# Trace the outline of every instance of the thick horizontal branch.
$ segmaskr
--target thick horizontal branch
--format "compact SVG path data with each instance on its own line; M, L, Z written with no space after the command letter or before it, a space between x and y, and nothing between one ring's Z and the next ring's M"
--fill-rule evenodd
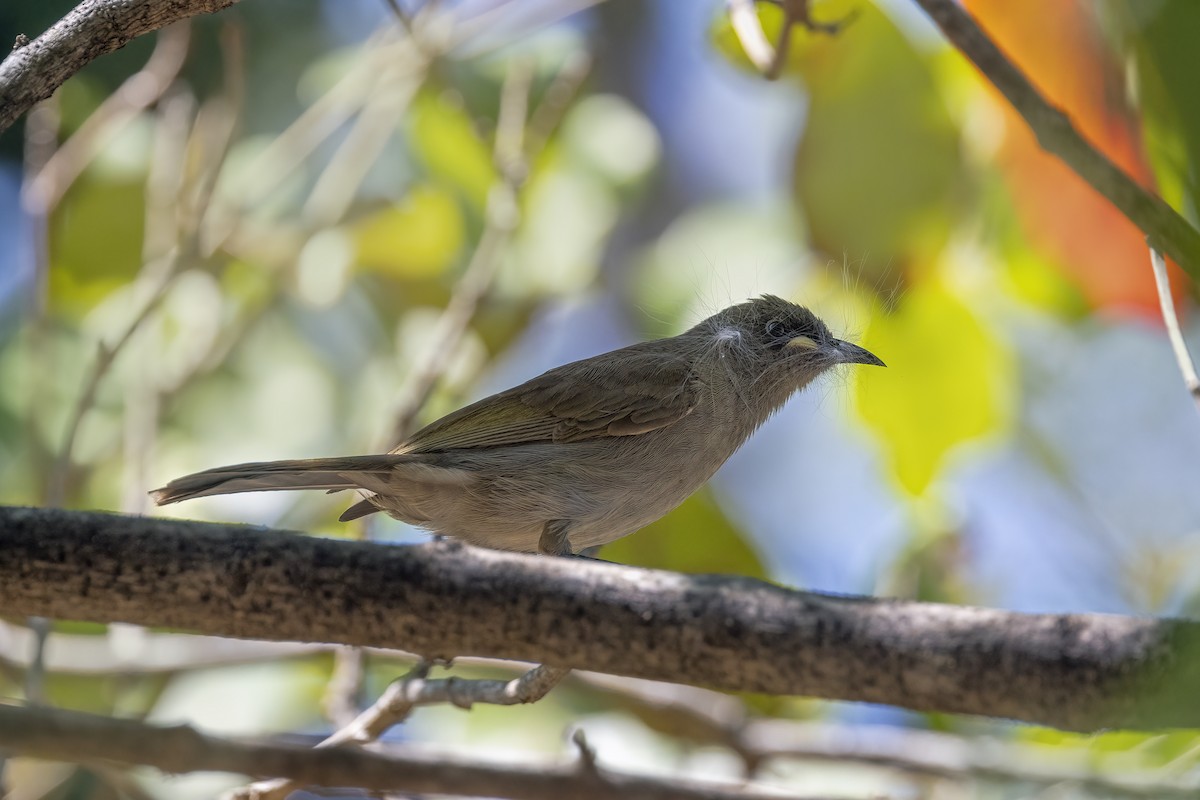
M120 48L136 37L164 27L173 22L201 14L212 13L233 5L239 0L85 0L35 40L15 48L0 64L0 133L38 102L49 97L69 78L96 58Z
M987 77L1030 126L1042 148L1058 157L1115 206L1146 234L1152 246L1170 256L1196 280L1200 282L1200 232L1163 200L1142 187L1081 135L1064 112L1049 103L1022 72L1003 53L956 0L915 0L940 28L949 41Z
M570 797L590 800L765 800L780 795L711 784L637 777L608 772L560 767L500 767L439 755L417 754L378 754L355 748L311 749L299 746L243 741L207 735L186 726L153 726L139 722L46 708L25 708L0 705L0 747L20 755L67 761L107 761L130 765L149 765L170 773L213 771L289 778L305 785L361 787L374 790L547 800Z
M793 591L745 578L683 575L578 559L529 556L478 549L447 542L405 547L332 540L248 527L56 510L0 507L0 612L102 622L117 621L227 636L288 641L316 641L397 648L431 657L483 655L702 685L723 689L885 703L914 709L1004 717L1077 730L1200 726L1200 623L1107 615L1036 615L934 604L831 596Z

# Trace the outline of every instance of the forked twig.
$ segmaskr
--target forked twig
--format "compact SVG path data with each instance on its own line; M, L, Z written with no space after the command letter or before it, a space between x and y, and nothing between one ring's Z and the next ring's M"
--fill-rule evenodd
M443 679L428 679L431 663L421 662L405 675L392 682L375 703L346 725L321 742L315 747L362 746L375 742L389 728L404 721L417 706L449 703L465 710L477 703L497 705L512 705L532 703L542 698L569 673L568 669L540 665L511 680L465 680L452 677ZM253 783L234 790L225 796L224 800L280 800L302 785L288 779L274 779Z
M773 47L767 39L755 7L755 0L726 0L731 25L747 56L767 80L777 80L782 73L789 52L794 26L799 25L813 32L835 35L854 19L855 13L837 22L827 23L817 22L811 15L811 0L763 0L781 8L784 18L778 41Z

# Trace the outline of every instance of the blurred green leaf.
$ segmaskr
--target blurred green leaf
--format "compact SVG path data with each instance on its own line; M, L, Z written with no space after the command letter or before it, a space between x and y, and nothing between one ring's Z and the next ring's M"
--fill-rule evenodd
M450 190L434 184L422 184L413 188L400 203L376 212L357 223L354 229L358 264L364 269L407 279L424 279L439 275L455 261L464 243L465 226L459 206Z
M51 672L45 675L43 692L47 701L54 706L73 710L104 714L112 713L117 694L115 682L111 677L103 676L71 675Z
M959 134L936 84L930 57L920 53L882 10L862 0L819 4L821 18L838 19L855 12L854 21L836 36L797 35L790 52L791 64L803 78L810 95L807 122L796 153L794 167L795 190L814 245L833 257L863 258L874 289L889 292L884 282L897 265L932 257L942 248L962 204L957 190L960 170Z
M894 312L874 316L861 343L888 363L890 369L863 370L856 378L855 401L859 413L881 440L891 460L899 483L915 496L926 492L950 451L959 444L1002 428L1011 414L1005 391L1014 384L1009 354L959 298L937 280L925 280L908 292Z
M96 109L104 99L108 90L86 73L77 75L62 85L56 95L62 133L68 133L76 131Z
M272 276L268 268L239 259L228 261L221 270L219 279L221 295L229 302L229 307L238 304L253 307L260 307L270 300L273 290Z
M684 503L664 517L636 533L604 546L599 555L604 559L631 565L690 573L719 573L764 578L767 572L757 554L747 543L741 531L732 523L713 499L711 493L706 489L689 497Z
M1196 749L1200 744L1200 730L1182 729L1167 731L1140 731L1116 730L1093 734L1077 733L1031 726L1021 726L1013 730L1019 740L1052 748L1092 749L1098 761L1105 754L1136 752L1150 765L1166 765L1174 761L1180 769L1188 766L1176 760L1191 753L1194 757Z
M1135 0L1110 0L1109 6L1137 56L1136 69L1133 73L1143 116L1147 152L1159 184L1160 194L1177 208L1190 209L1193 221L1200 212L1200 180L1196 174L1200 163L1200 94L1196 87L1196 75L1200 73L1200 48L1196 48L1196 37L1200 27L1200 4L1192 0L1160 0L1151 4Z
M70 317L80 316L114 290L127 284L139 271L142 261L144 210L143 184L141 180L103 180L86 173L69 191L50 220L50 297L55 310Z
M592 172L556 158L553 163L531 177L523 193L522 223L516 234L496 280L498 292L509 297L526 298L539 295L578 292L591 285L599 271L604 243L616 223L619 210L617 199L611 186Z
M328 679L329 658L302 658L285 661L221 666L184 672L174 676L146 718L151 723L175 722L182 720L216 732L238 735L260 735L264 733L313 726L321 697Z
M457 188L476 210L481 211L486 205L488 193L497 179L490 148L479 136L465 110L449 93L424 93L418 95L411 108L411 140L414 153L430 175L443 180Z
M659 161L661 144L657 131L649 120L627 100L616 95L603 94L590 96L580 101L569 113L563 123L561 136L565 150L582 165L589 166L616 187L623 187L643 179Z

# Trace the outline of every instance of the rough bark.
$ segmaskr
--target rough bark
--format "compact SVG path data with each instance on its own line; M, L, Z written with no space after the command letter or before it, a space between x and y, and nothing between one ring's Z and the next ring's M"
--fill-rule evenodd
M0 64L0 133L11 126L14 121L40 101L49 97L69 78L96 58L120 48L136 37L159 29L180 19L221 10L234 4L239 0L84 0L52 27L32 41L18 45Z
M1078 730L1120 727L1200 726L1200 622L1093 614L1045 615L799 592L740 577L685 575L582 560L501 553L446 542L399 546L322 539L266 529L96 513L0 507L0 610L5 614L163 626L204 633L281 641L315 641L398 648L432 657L478 654L746 691L885 703L920 710L989 715Z

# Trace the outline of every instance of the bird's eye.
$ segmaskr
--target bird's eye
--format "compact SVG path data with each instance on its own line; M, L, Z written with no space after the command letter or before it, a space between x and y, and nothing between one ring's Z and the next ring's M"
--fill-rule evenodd
M766 323L765 330L766 334L773 339L778 339L785 338L787 334L786 327L783 322L777 319L772 319Z

